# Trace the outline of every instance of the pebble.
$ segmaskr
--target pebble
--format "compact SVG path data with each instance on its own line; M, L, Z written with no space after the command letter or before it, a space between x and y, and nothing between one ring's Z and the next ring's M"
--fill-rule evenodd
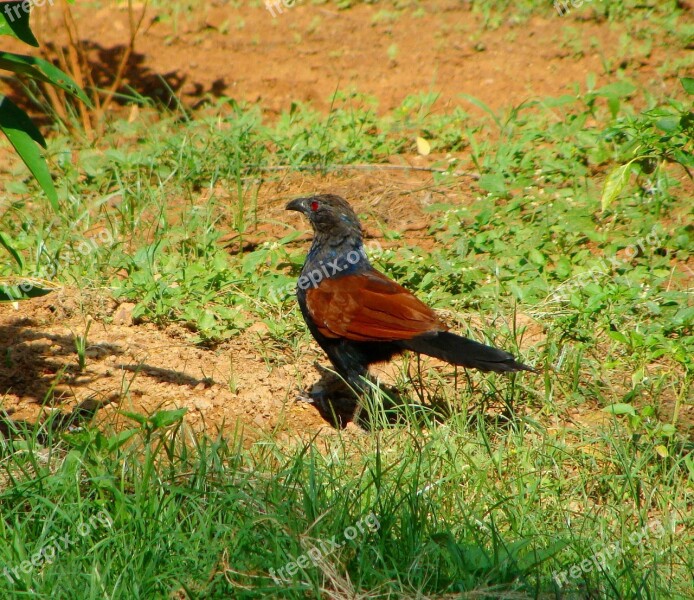
M203 398L199 398L194 401L194 405L197 410L202 411L210 409L213 406L211 401L207 399Z
M114 324L118 325L131 326L133 323L133 318L132 314L134 309L136 305L133 303L126 303L121 304L116 310L113 316L113 320Z

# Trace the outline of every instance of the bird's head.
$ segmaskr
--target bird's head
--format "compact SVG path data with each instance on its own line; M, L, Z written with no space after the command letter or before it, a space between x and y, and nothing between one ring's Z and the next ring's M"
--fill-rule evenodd
M360 241L362 237L361 225L357 216L349 204L339 196L331 194L323 194L308 197L298 198L287 204L286 209L300 212L308 218L316 234L320 236L326 236L338 238L353 237Z

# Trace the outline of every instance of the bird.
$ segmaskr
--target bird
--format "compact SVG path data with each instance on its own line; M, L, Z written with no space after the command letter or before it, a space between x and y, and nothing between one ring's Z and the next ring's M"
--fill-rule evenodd
M406 351L427 355L452 364L487 372L538 371L514 359L513 355L503 350L483 344L451 332L435 311L406 289L373 267L365 251L362 226L355 212L346 200L334 193L295 198L286 205L287 210L296 211L307 217L313 229L313 240L298 279L296 291L300 311L311 334L328 357L336 371L357 395L363 395L370 387L368 369L370 365L387 361Z

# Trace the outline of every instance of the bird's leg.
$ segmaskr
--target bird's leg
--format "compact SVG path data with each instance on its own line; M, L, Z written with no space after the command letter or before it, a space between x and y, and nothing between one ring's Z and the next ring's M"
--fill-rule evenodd
M468 371L465 367L464 370L465 375L468 385L469 392L472 394L474 391L474 386L472 380Z
M297 400L311 404L317 404L324 408L325 408L329 394L322 388L315 389L319 386L315 385L309 390L302 390L296 395Z
M380 387L377 381L370 376L366 367L354 364L345 365L347 368L343 370L339 369L338 364L334 361L335 368L341 371L344 381L349 387L356 398L356 404L351 418L351 422L358 425L364 405L364 401L369 394L374 394L376 389Z
M353 414L351 419L353 424L358 424L362 412L364 408L364 401L368 394L374 394L375 390L379 383L369 376L368 371L364 368L364 372L356 376L349 377L348 384L355 394L357 398L357 400Z
M369 380L368 369L364 361L364 357L355 349L348 344L338 344L338 345L323 347L335 369L335 371L357 396L361 396L368 387L364 380Z
M312 404L316 405L325 412L329 412L330 400L337 395L342 387L342 382L338 381L333 371L322 366L317 361L314 365L320 375L320 380L313 384L309 390L303 391L298 394L297 399Z
M407 374L409 379L413 384L414 390L418 397L421 404L425 404L425 400L424 391L425 388L422 376L421 367L421 356L417 352L416 357L416 372L417 378L415 384L415 380L411 373L411 369L412 365L411 361L407 361Z

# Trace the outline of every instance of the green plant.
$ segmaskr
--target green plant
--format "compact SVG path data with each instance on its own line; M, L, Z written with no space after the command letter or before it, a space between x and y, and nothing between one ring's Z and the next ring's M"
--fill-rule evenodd
M15 425L12 438L0 438L0 474L7 483L0 492L0 534L7 543L0 545L0 593L8 597L21 593L48 594L59 588L69 597L100 598L107 589L114 598L164 597L184 589L209 598L234 595L242 585L250 597L322 598L324 590L340 584L380 597L433 596L469 594L520 597L581 593L603 598L629 598L641 595L683 597L689 585L691 528L674 529L665 514L687 518L686 491L692 466L685 452L673 445L671 457L654 461L654 452L633 452L632 438L617 429L605 434L593 431L548 432L528 418L515 418L503 429L482 419L468 423L455 415L440 427L420 413L421 430L404 420L353 439L339 432L322 438L321 447L311 441L285 444L270 435L248 445L239 437L193 437L183 421L183 410L160 410L149 416L123 412L134 424L111 431L89 427L58 433L48 425L27 430ZM624 550L607 558L603 569L582 569L579 577L564 578L561 573L617 542ZM288 574L286 566L313 548L324 548L317 560L302 562ZM48 562L41 551L58 537L66 541ZM647 534L632 542L632 533L646 528ZM99 514L99 527L83 525ZM384 417L371 413L372 423ZM656 485L658 494L645 494Z
M45 160L36 145L46 148L46 141L25 111L6 96L0 94L0 128L42 189L56 213L60 211L58 196ZM40 58L0 51L0 69L37 81L42 81L61 89L89 105L89 100L81 89L62 71L50 63ZM3 4L4 10L0 12L0 35L10 35L32 46L39 46L29 26L31 2L11 2ZM0 301L11 301L43 295L51 290L47 287L41 287L35 283L24 281L10 289L4 284L0 293ZM13 257L21 270L23 262L7 238L0 233L0 243Z
M88 345L88 334L92 323L92 319L88 317L83 335L76 335L74 338L75 347L78 358L78 368L80 373L84 371L86 364L86 352Z
M0 128L7 137L20 157L32 173L57 212L59 211L58 198L45 161L37 149L36 144L46 147L45 140L26 113L6 96L0 96ZM54 85L88 105L91 103L82 90L62 71L43 59L6 52L0 52L0 68L15 74ZM10 35L32 46L39 46L29 27L29 13L21 2L11 2L6 5L7 10L0 12L0 35Z
M643 112L636 117L623 119L605 132L606 140L614 144L616 151L628 161L610 172L605 181L602 193L601 204L603 212L627 187L632 174L649 179L646 186L653 187L658 179L660 170L664 162L676 163L682 166L691 178L690 168L694 168L694 112L683 103L671 99L669 107L659 107ZM679 79L687 95L694 96L694 78L685 78Z

